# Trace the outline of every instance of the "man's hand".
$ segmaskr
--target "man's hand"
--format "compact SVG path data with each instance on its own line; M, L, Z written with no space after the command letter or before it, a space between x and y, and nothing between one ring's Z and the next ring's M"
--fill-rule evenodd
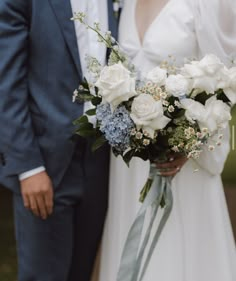
M176 153L169 155L169 161L164 163L156 163L156 166L157 168L160 172L162 176L174 176L180 171L183 166L187 161L188 160L187 157L184 156Z
M21 192L23 197L24 205L25 207L29 209L37 216L42 218L43 219L47 219L48 216L52 214L53 208L53 188L52 183L49 177L45 171L44 171L21 181L20 183L21 185Z

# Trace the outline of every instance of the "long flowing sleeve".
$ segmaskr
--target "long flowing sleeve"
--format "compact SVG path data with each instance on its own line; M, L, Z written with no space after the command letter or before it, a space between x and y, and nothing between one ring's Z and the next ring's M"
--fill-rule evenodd
M226 65L230 64L234 55L236 55L236 0L194 0L195 25L195 29L199 47L199 57L202 57L207 54L212 53L218 56ZM216 148L212 153L205 148L198 161L199 166L213 175L221 174L223 170L226 159L230 149L230 130L228 127L224 132L224 137L221 146Z
M208 53L213 53L219 57L224 63L229 64L231 56L236 54L236 0L194 0L195 27L197 39L199 47L199 56L203 56Z

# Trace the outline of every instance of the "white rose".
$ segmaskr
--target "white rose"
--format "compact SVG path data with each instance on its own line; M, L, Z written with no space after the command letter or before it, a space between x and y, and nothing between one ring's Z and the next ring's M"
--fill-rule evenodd
M205 120L207 117L207 112L205 106L198 102L192 99L182 99L180 102L182 106L185 110L185 116L189 122L190 121L191 123L195 123L195 121L200 122L205 122Z
M192 61L191 63L187 64L185 64L183 68L181 70L181 74L188 78L193 78L200 77L204 76L205 72L204 74L203 68L202 70L201 68L198 61Z
M215 96L214 96L207 100L205 106L198 102L194 100L190 99L185 99L181 100L181 103L184 109L186 110L185 115L187 119L191 122L195 122L196 121L199 125L201 129L206 128L208 129L210 133L214 133L215 132L220 128L224 128L227 126L228 122L231 118L230 109L230 107L220 100L217 100Z
M130 115L132 119L136 125L138 129L142 129L141 128L149 134L152 139L154 136L155 131L159 129L163 129L170 121L170 119L165 116L164 115L162 103L161 101L156 101L151 95L147 94L140 94L139 96L135 98L132 104L131 113Z
M199 67L200 65L201 69L203 69L205 73L210 75L213 76L214 76L225 67L218 57L212 54L208 54L210 55L206 55L199 63Z
M194 61L189 64L185 64L181 71L182 74L186 77L192 80L192 88L197 89L201 90L199 92L204 91L209 94L214 92L218 89L219 81L220 77L222 77L222 73L224 70L224 66L219 59L219 58L214 55L206 55L202 60L198 61Z
M204 77L196 78L194 79L193 84L193 88L198 89L200 89L202 93L203 92L205 91L208 94L214 94L215 91L218 90L218 84L217 77L213 77L203 76Z
M233 105L236 104L236 67L234 67L228 70L228 82L226 86L224 87L222 87L224 91L225 95L226 95Z
M220 89L224 89L228 87L230 83L230 72L228 68L224 67L220 74L218 78L218 83L217 88Z
M155 68L149 72L147 74L146 79L151 81L151 82L155 83L159 86L161 86L165 85L165 83L167 76L167 71L163 69L159 68L161 67L157 67Z
M121 103L128 100L132 97L136 95L135 88L135 78L131 77L131 74L129 70L125 68L121 62L118 63L111 66L105 66L102 70L99 78L95 84L95 86L99 88L99 92L102 97L103 103L110 103L114 110L117 106Z
M220 128L226 128L226 127L228 123L231 119L231 112L230 114L231 109L227 104L220 100L217 100L214 96L207 100L207 101L205 105L207 112L207 117L205 122L206 123L201 125L206 127L211 131L209 132L213 133Z
M167 93L176 97L182 97L186 95L189 91L189 83L188 81L183 75L179 74L177 75L170 75L166 80L166 89Z

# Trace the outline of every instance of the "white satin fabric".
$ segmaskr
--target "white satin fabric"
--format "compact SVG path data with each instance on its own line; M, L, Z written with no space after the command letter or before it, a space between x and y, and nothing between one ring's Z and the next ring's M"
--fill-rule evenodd
M214 152L205 151L197 163L188 161L172 182L174 205L172 213L159 241L143 281L236 281L236 251L220 176L228 153L230 148L228 131L226 131L222 146L217 148ZM224 62L229 63L231 53L236 51L236 0L170 0L155 19L147 31L142 44L139 39L135 21L135 14L136 0L126 0L120 23L120 44L132 59L135 65L142 71L147 71L171 55L175 56L177 63L182 63L184 59L194 57L199 58L208 53L213 53L219 56ZM133 160L129 170L121 160L111 156L111 165L109 210L103 238L99 281L115 281L123 246L129 229L140 206L138 202L139 193L148 176L149 168L149 163L138 159ZM198 172L194 172L196 167L200 168Z

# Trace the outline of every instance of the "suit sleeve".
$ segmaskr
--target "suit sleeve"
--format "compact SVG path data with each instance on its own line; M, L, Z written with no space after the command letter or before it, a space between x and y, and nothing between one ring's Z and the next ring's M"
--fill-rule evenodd
M4 164L0 165L0 169L4 169L5 176L17 175L40 166L44 165L38 144L32 128L31 117L28 102L31 97L28 90L28 83L27 79L28 73L27 64L28 66L30 17L30 0L1 0L0 3L0 152L4 158Z

